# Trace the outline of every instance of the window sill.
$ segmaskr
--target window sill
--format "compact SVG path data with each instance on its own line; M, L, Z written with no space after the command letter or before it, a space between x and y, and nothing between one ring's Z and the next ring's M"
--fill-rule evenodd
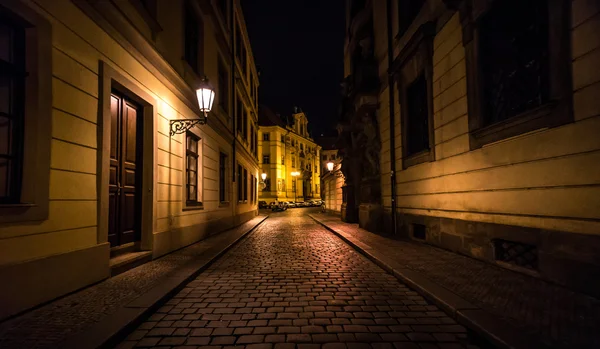
M433 161L433 154L430 148L426 150L405 157L402 162L404 170L405 169L412 166L414 166L423 163Z
M203 204L199 202L197 203L186 203L186 206L181 210L184 211L188 211L203 210L204 208Z
M219 207L228 207L230 206L230 202L228 201L223 201L219 203Z
M0 209L4 209L19 208L25 208L36 207L37 205L33 203L12 203L10 204L0 204Z
M476 149L488 144L493 143L509 138L547 127L555 127L565 122L564 113L559 110L557 101L551 101L537 108L533 109L512 117L506 120L502 121L471 131L471 150Z

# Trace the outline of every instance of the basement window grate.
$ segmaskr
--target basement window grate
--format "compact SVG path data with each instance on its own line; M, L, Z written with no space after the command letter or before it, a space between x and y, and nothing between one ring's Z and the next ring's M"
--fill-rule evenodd
M492 242L494 243L495 257L496 260L511 264L517 266L533 270L538 270L538 251L537 246L501 239L496 239Z
M413 237L417 239L424 240L426 240L426 226L422 224L418 224L414 223L412 224L413 228Z

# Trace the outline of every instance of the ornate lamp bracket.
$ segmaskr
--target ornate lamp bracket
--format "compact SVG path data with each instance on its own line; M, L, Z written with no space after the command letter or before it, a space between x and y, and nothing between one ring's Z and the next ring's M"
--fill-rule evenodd
M197 119L184 119L170 120L170 135L172 136L178 134L184 133L191 128L198 124L202 125L206 124L207 120L206 114L202 117Z

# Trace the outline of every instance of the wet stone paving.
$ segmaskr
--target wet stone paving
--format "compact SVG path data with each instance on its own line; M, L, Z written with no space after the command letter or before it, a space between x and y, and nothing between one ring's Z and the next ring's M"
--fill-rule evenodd
M290 210L283 214L272 215L247 238L232 249L153 314L126 338L117 348L155 347L166 348L246 348L250 349L419 348L468 348L473 349L483 347L472 344L472 339L465 329L439 309L354 250L308 217Z

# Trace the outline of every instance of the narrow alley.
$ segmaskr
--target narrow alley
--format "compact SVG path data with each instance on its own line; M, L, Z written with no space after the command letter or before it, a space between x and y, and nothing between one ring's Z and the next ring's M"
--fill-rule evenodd
M392 343L397 348L475 348L465 330L446 314L357 252L340 239L320 226L305 214L306 210L289 210L270 217L243 241L190 283L129 335L119 348L170 346L181 348L195 348L199 346L210 346L215 349L230 346L254 348L307 348L391 348Z

